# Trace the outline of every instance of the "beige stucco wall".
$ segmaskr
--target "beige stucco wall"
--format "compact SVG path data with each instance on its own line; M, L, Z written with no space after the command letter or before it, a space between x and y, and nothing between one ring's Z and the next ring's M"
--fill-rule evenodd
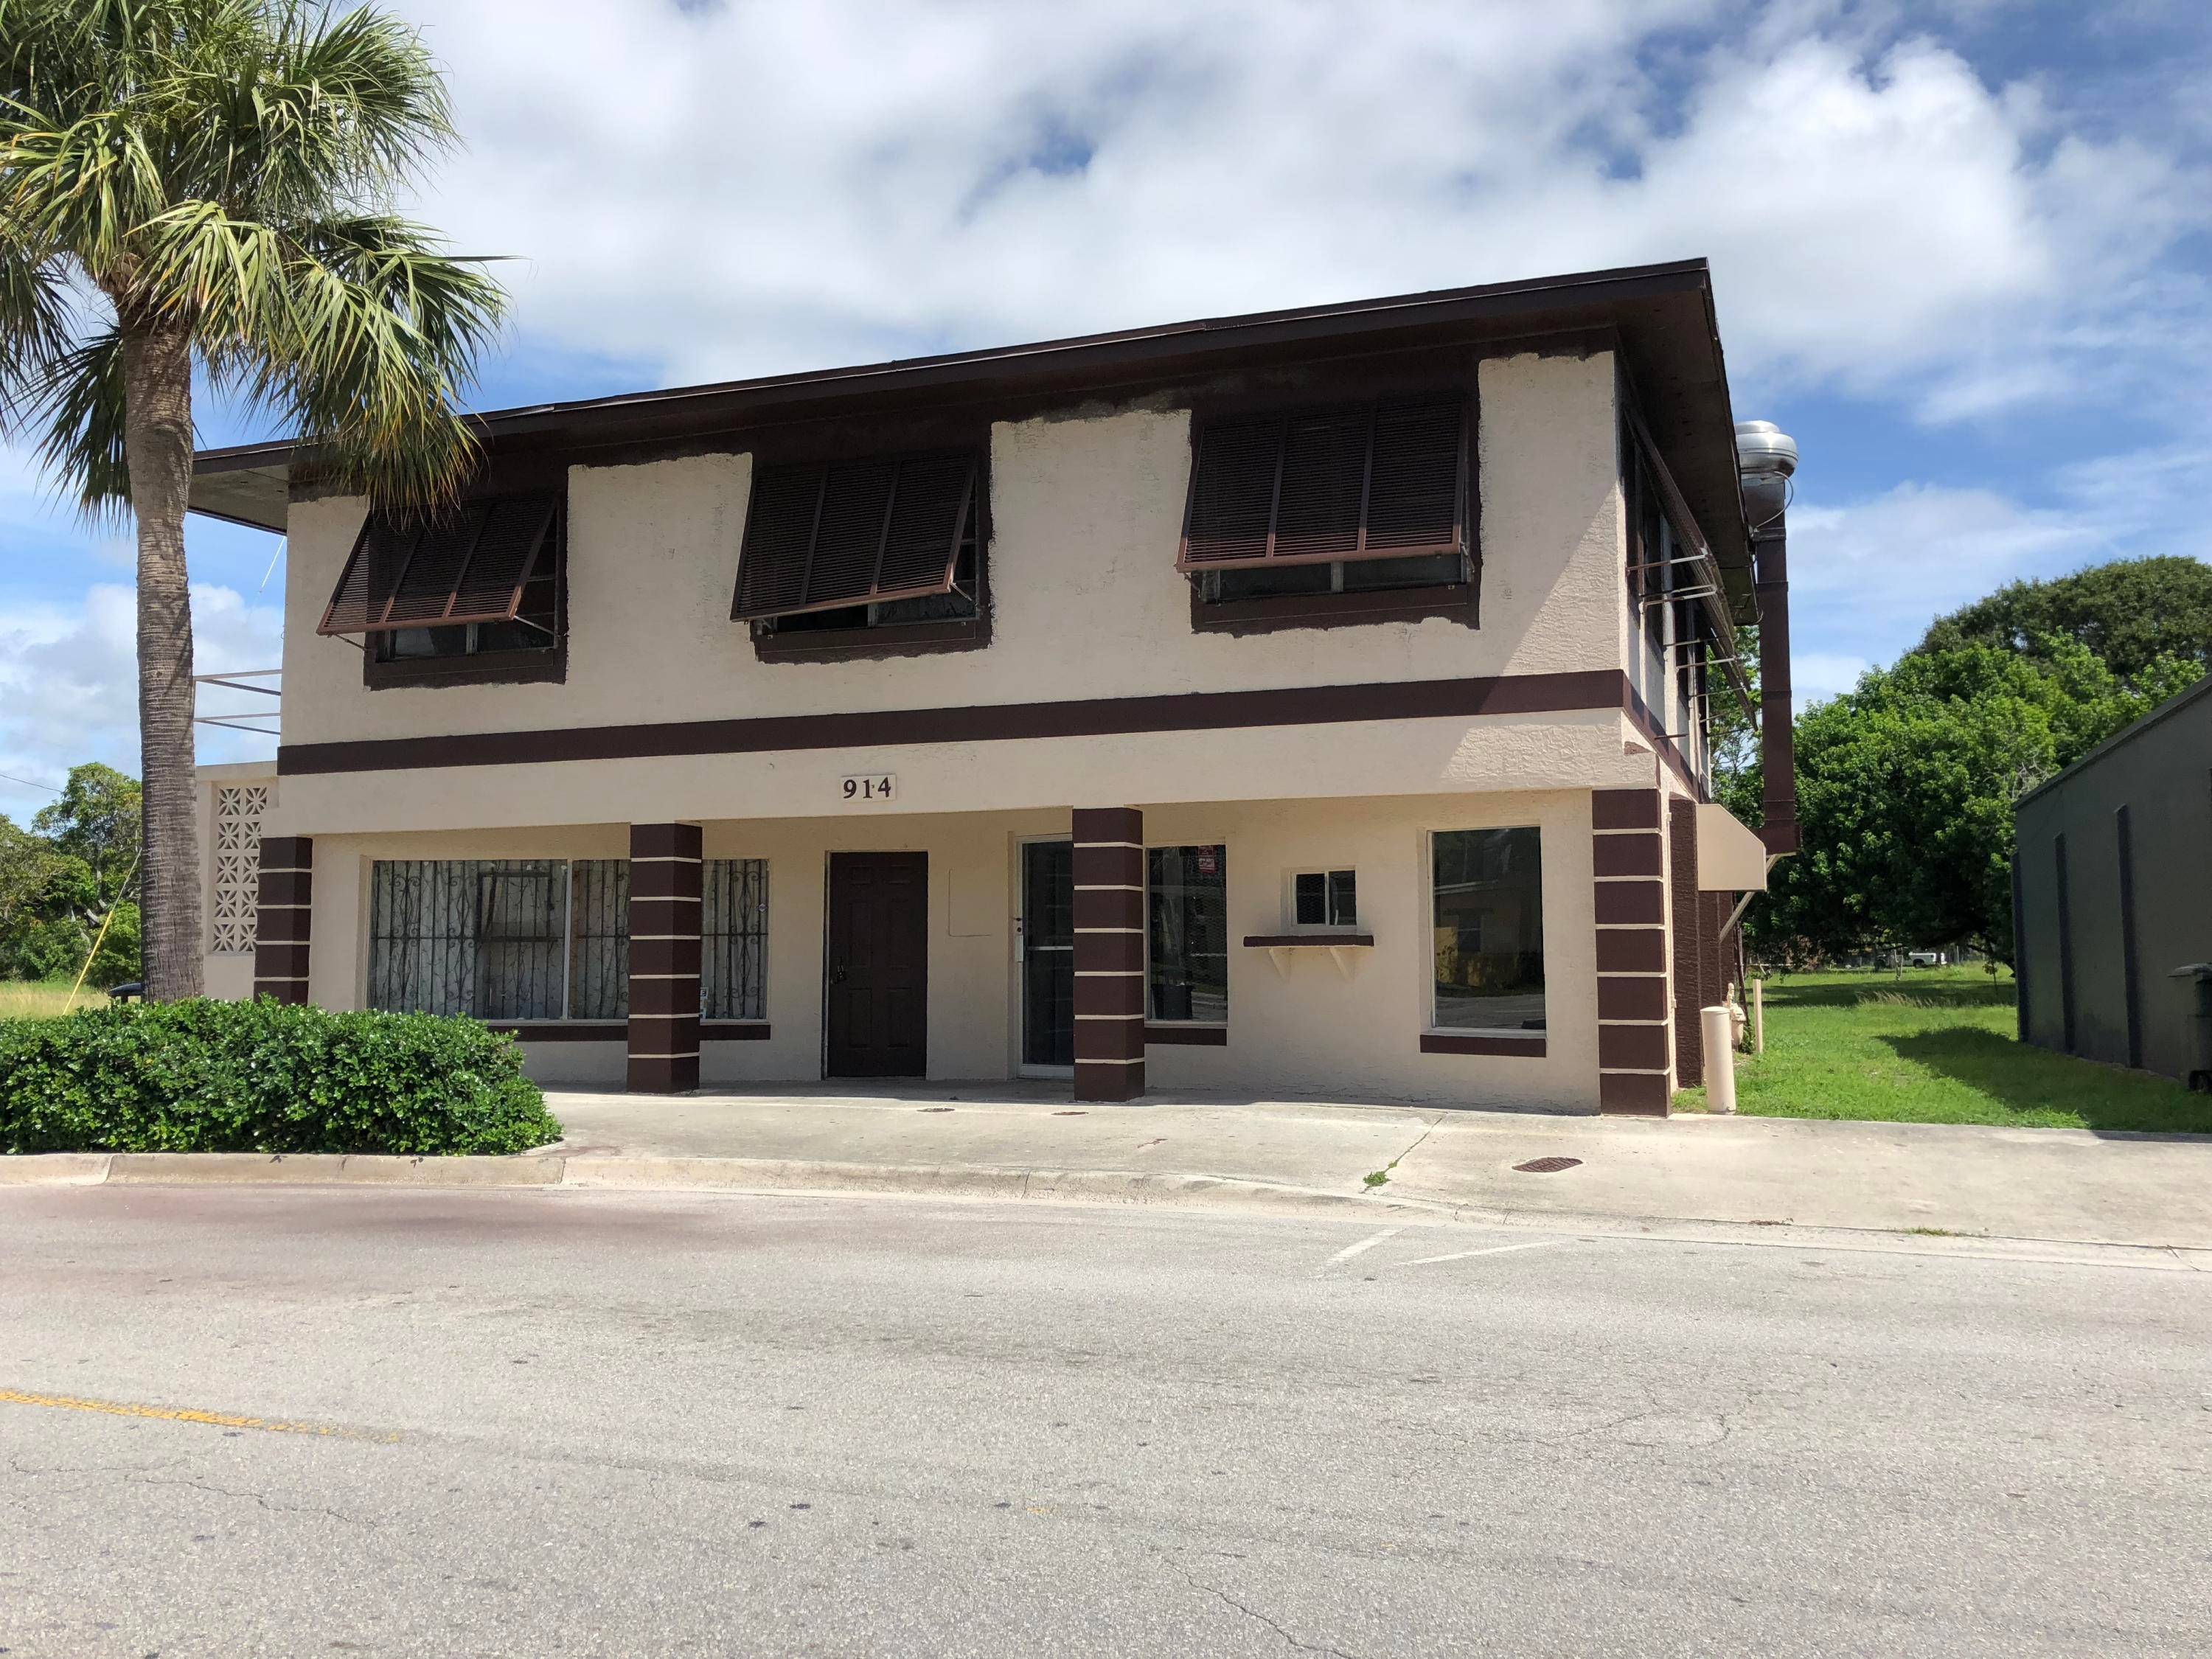
M1596 1094L1594 930L1588 794L1558 791L1329 801L1226 802L1158 808L1146 813L1149 843L1222 842L1227 852L1231 1019L1227 1048L1154 1046L1148 1060L1154 1087L1595 1110ZM1005 1079L1018 1066L1018 848L1024 837L1066 834L1065 811L885 817L868 825L822 818L705 824L707 857L762 857L769 863L768 1041L707 1043L702 1069L707 1084L814 1079L821 1074L821 998L826 867L831 850L922 850L930 858L929 1073L939 1079ZM1542 828L1549 1042L1543 1059L1420 1054L1431 981L1427 839L1430 830L1523 825ZM562 830L327 837L317 841L312 996L327 1007L360 1006L367 976L368 864L382 858L621 857L627 830L610 824ZM1326 953L1300 952L1284 973L1243 937L1285 931L1287 877L1299 869L1355 868L1362 924L1377 940L1342 975ZM532 1073L549 1080L617 1082L623 1072L620 1044L540 1043L529 1055Z
M1187 413L1127 409L997 425L991 442L993 643L981 652L835 664L762 664L728 613L750 475L749 455L720 454L570 471L568 678L564 684L365 690L357 645L313 632L365 510L355 498L304 501L293 507L287 590L285 740L292 744L418 735L1564 672L1626 665L1613 361L1602 355L1468 360L1479 381L1482 627L1476 630L1439 619L1234 637L1191 632L1186 582L1173 568L1190 464ZM1287 766L1301 767L1297 788L1344 794L1466 787L1465 770L1517 781L1528 746L1575 749L1588 738L1594 764L1618 753L1617 722L1571 716L1551 738L1503 728L1496 742L1470 738L1467 721L1387 741L1340 784L1321 788L1341 755L1372 749L1373 726L1286 741L1262 759L1285 793ZM1174 798L1183 788L1133 787L1162 758L1154 745L1093 750L1080 793L1041 767L1048 745L990 745L984 763L1000 793L992 802L951 793L933 809ZM446 823L443 782L386 774L365 785L325 779L288 781L282 833ZM717 788L691 815L762 816L801 758L716 757L690 763ZM574 799L634 786L645 773L550 769L566 810L524 807L507 822L574 822ZM501 768L501 792L535 799L545 793ZM937 775L974 781L962 755L939 757ZM823 763L833 776L884 763L856 755ZM1552 774L1547 781L1601 782L1597 775ZM805 793L781 811L814 810Z

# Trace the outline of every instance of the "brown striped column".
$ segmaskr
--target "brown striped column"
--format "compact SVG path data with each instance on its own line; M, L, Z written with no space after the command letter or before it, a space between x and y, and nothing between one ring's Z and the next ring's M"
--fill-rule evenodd
M1671 1103L1668 1031L1668 971L1661 799L1656 789L1594 790L1592 799L1601 1110L1607 1114L1666 1116Z
M701 946L702 876L702 830L696 823L632 824L630 833L629 953L627 1087L635 1092L677 1093L696 1089L700 1073Z
M1677 1067L1680 1087L1697 1087L1705 1081L1701 1009L1707 1005L1705 981L1709 955L1704 933L1707 911L1698 888L1698 844L1695 802L1677 797L1669 803L1670 878L1672 919L1671 959L1674 978L1673 1017Z
M1135 808L1077 809L1073 813L1074 1098L1085 1101L1114 1102L1138 1099L1145 1091L1144 983L1145 948L1143 816Z
M264 837L260 839L257 900L254 996L269 995L286 1004L304 1005L308 1001L309 946L311 928L313 842L311 837Z

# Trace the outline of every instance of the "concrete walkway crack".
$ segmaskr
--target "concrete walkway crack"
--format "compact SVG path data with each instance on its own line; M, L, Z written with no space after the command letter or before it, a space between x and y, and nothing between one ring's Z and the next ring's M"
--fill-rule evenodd
M1391 1174L1403 1160L1417 1150L1443 1121L1445 1115L1441 1113L1430 1121L1414 1140L1379 1170L1365 1177L1365 1184L1370 1190L1375 1190L1387 1183Z
M1217 1588L1200 1582L1178 1565L1176 1570L1193 1589L1212 1596L1240 1613L1270 1629L1292 1648L1302 1652L1331 1656L1335 1659L1357 1659L1353 1656L1334 1646L1321 1645L1301 1641L1274 1620Z

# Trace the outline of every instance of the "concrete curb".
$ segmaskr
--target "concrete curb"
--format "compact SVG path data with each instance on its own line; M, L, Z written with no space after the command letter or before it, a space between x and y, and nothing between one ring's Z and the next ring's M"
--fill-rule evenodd
M810 1160L526 1154L511 1158L233 1153L70 1153L0 1157L0 1185L355 1186L596 1190L678 1190L902 1194L1006 1200L1071 1201L1158 1206L1448 1214L1449 1206L1214 1176L1163 1172L853 1163Z
M509 1157L425 1157L304 1154L72 1153L0 1156L0 1187L167 1186L349 1187L597 1191L712 1191L821 1194L858 1194L1340 1217L1352 1215L1713 1243L1771 1243L1786 1236L1839 1248L1892 1249L1880 1241L1910 1240L1913 1255L2005 1255L2040 1261L2159 1260L2189 1271L2212 1272L2212 1249L2136 1241L1985 1234L1915 1237L1908 1229L1741 1222L1691 1215L1660 1216L1534 1206L1512 1209L1413 1194L1350 1193L1224 1176L1188 1173L747 1158L570 1155L543 1152Z

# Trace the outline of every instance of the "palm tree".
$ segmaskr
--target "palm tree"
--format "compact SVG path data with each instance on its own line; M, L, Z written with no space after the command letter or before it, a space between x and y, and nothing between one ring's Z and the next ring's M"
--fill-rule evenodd
M392 205L417 167L454 141L441 77L414 30L369 6L337 15L316 0L0 0L0 422L34 438L49 473L93 517L136 518L139 708L144 790L145 975L150 996L179 999L201 991L201 911L192 769L192 641L183 533L191 471L195 366L215 392L276 416L311 447L317 477L396 510L430 507L459 490L476 463L476 445L454 403L505 313L504 295L476 259L455 258Z

